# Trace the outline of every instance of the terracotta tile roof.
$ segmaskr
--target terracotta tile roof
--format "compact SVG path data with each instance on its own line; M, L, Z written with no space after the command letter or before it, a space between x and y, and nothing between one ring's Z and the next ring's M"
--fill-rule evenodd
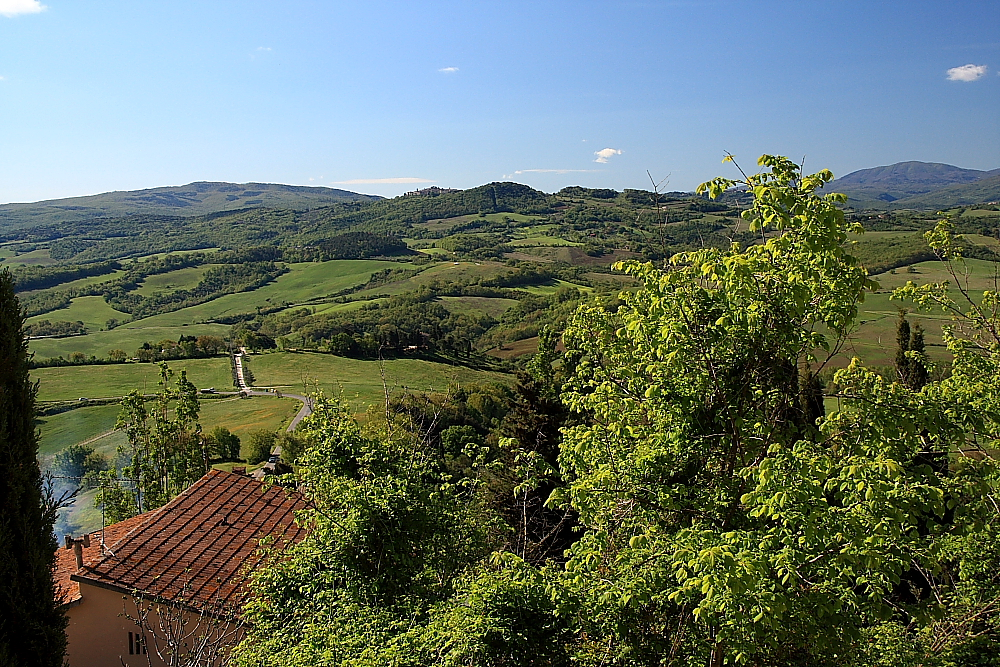
M304 537L305 531L294 523L294 512L306 507L302 495L277 487L268 487L249 477L217 470L212 470L171 502L154 512L110 548L110 552L73 575L71 579L126 592L140 591L148 595L198 608L214 608L219 605L235 610L243 597L242 585L262 558L257 552L259 539L274 536L277 549Z
M65 604L73 604L81 599L79 583L69 578L78 571L74 550L70 548L65 548L61 541L57 550L54 572L54 577L56 585L56 601ZM155 511L140 515L118 523L105 527L103 534L105 544L109 547L123 538L132 530L151 517ZM85 565L91 565L99 561L102 554L101 543L102 531L98 530L90 534L90 547L83 547L83 557Z

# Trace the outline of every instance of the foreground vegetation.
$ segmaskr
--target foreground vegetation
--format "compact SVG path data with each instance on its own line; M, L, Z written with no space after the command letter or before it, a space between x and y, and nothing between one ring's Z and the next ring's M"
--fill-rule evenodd
M117 520L165 501L204 471L207 450L219 467L264 458L300 404L276 397L210 399L198 389L232 389L230 353L245 347L252 383L286 393L323 392L296 474L316 505L314 538L288 564L261 573L260 596L249 608L259 635L240 655L247 664L758 664L963 664L995 647L993 520L981 500L992 497L994 433L993 297L998 285L1000 210L987 204L948 211L953 236L927 213L850 211L812 194L828 174L804 177L784 160L767 158L765 175L748 185L717 180L706 195L572 188L550 195L511 183L386 200L332 201L306 210L256 209L180 218L151 214L33 224L3 231L0 259L14 268L42 403L40 461L108 482L85 487L57 530L74 533L100 526L96 502ZM141 494L110 483L115 475L137 480ZM920 336L902 337L901 309ZM163 386L159 361L169 361L176 374ZM925 369L916 383L907 363Z
M829 171L805 177L785 158L763 157L766 173L747 179L755 200L743 216L752 231L767 234L763 243L679 253L664 271L640 263L625 266L642 284L613 308L594 303L575 310L565 332L566 354L556 354L554 338L543 332L541 349L498 414L482 392L453 402L416 399L400 404L382 427L361 428L336 402L322 399L305 426L306 450L299 458L295 481L310 500L307 539L255 575L254 595L245 610L251 630L236 652L236 663L250 665L521 665L947 665L988 664L1000 642L996 539L996 464L985 455L1000 435L1000 306L993 292L957 304L946 285L903 285L895 295L915 308L944 309L959 319L944 335L952 372L938 380L906 371L891 379L856 360L835 375L840 409L827 413L815 371L840 350L858 320L859 302L877 286L845 247L848 232L857 231L830 198L818 198L814 190L833 179ZM927 239L949 266L961 266L948 225L940 225ZM909 335L900 368L933 366ZM714 196L733 183L720 178L705 186Z

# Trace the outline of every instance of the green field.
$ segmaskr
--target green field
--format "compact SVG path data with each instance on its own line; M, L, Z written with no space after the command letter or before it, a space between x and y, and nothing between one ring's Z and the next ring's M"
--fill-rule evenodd
M528 286L518 288L519 290L538 295L550 295L555 293L562 287L576 288L582 292L590 292L593 288L561 280L554 280L548 285Z
M92 439L113 429L120 409L118 404L77 408L54 415L40 417L35 421L40 431L39 453L44 461L66 447ZM119 437L109 436L93 442L92 446L106 454L113 453Z
M190 289L196 286L207 271L221 265L213 264L206 264L198 266L189 267L166 273L149 276L143 281L135 291L145 297L152 296L159 293L170 293L182 289Z
M203 428L203 432L207 433L217 426L224 426L234 433L242 437L255 430L273 430L284 429L301 407L302 403L296 399L261 396L254 396L246 400L238 397L207 400L201 402L200 422Z
M370 405L384 404L385 394L378 362L352 359L311 352L282 352L251 356L249 366L256 379L257 386L274 386L291 393L312 392L316 386L330 396L342 396L355 412L362 412ZM385 361L386 384L394 395L404 391L443 391L451 384L466 384L484 382L510 382L510 375L477 370L419 359L390 359Z
M104 328L108 320L112 318L120 319L129 318L128 314L116 310L106 303L102 296L87 296L73 299L68 307L28 318L29 323L45 320L54 321L82 321L88 330L98 330Z
M399 263L377 260L334 260L326 262L291 264L289 272L281 276L277 280L254 291L226 295L205 303L176 311L138 320L128 326L157 327L172 327L205 322L229 315L252 312L258 307L271 307L286 303L295 304L334 294L340 291L366 282L374 272L387 268L398 267Z
M969 209L962 212L962 217L972 217L976 218L985 217L1000 217L1000 211L980 209Z
M0 262L0 265L14 266L23 265L27 265L50 266L56 264L57 260L52 259L49 255L49 249L45 248L21 254L15 257L7 257Z
M919 285L947 281L951 284L950 296L961 304L964 300L944 262L931 261L914 264L912 273L903 268L872 277L880 284L879 292L867 294L859 309L858 327L833 365L844 366L855 355L869 365L891 365L896 351L896 327L899 309L906 309L911 325L920 323L925 332L926 353L932 362L942 362L948 360L948 353L943 346L942 327L952 323L951 316L938 310L929 312L916 312L912 303L891 299L891 291L911 281ZM978 300L984 290L997 290L999 264L971 259L955 264L956 271L972 297Z
M123 431L108 432L113 429L120 409L119 404L81 408L37 419L40 432L39 458L43 467L48 467L56 453L74 444L86 443L113 461L119 445L127 445L127 439ZM223 426L242 437L255 430L276 430L284 428L302 405L298 400L288 398L254 397L249 399L231 398L201 400L200 421L203 432L207 433L217 426ZM94 505L94 491L79 494L71 509L62 512L61 528L76 535L101 528L101 513Z
M473 214L441 219L434 219L424 222L415 224L414 227L431 231L442 231L450 229L458 225L464 224L476 220L484 220L490 222L503 222L506 220L521 223L534 221L536 218L532 216L507 212L509 213L492 213L481 215Z
M151 363L129 363L123 364L42 368L31 370L31 378L39 381L38 401L76 400L81 397L94 399L99 398L119 397L134 389L140 389L147 393L156 393L159 379L159 366ZM221 391L233 390L230 363L226 356L207 359L189 359L170 362L169 367L176 372L186 370L189 379L199 388L215 387Z
M581 246L585 244L567 240L552 236L535 236L531 237L513 240L510 245L517 247L558 247Z
M873 277L879 283L882 290L891 290L904 285L909 281L920 284L948 281L954 287L956 282L944 262L930 261L913 265L914 273L908 273L905 268L896 269L895 273L883 273ZM968 259L962 262L955 262L954 268L963 285L967 284L970 289L979 291L988 290L995 290L1000 279L1000 264L976 259Z
M122 276L125 272L122 270L118 270L111 273L102 275L83 278L62 283L55 287L45 289L65 290L69 290L112 281ZM39 293L46 290L28 290L30 291L18 292L19 296Z
M468 296L459 297L441 297L441 301L448 310L455 313L472 312L484 314L497 319L508 309L518 302L514 299Z
M311 312L315 314L326 313L349 312L363 307L367 305L383 302L385 299L377 298L342 303L336 302L319 303L307 306ZM290 312L301 308L304 306L293 306L281 312Z
M120 349L131 355L146 341L157 342L167 339L176 341L181 335L195 336L208 335L226 337L231 329L228 325L214 324L200 324L180 327L134 327L130 325L120 326L110 331L97 331L81 336L35 339L29 341L30 349L40 359L62 356L68 359L71 353L80 352L88 356L107 357L110 350Z
M209 254L220 250L219 246L210 248L183 250L176 250L168 252L156 253L138 256L126 260L122 260L123 265L125 262L131 263L144 261L150 259L156 259L170 255L181 256L197 253Z
M450 281L466 281L472 279L493 277L510 269L506 266L498 262L484 261L479 262L469 261L448 261L431 265L405 280L386 284L357 292L351 298L362 299L380 295L394 295L417 289L421 286L430 284L436 281L442 283Z

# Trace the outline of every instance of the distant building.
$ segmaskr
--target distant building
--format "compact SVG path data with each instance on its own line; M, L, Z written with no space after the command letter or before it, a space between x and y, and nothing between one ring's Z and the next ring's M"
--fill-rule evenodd
M152 601L166 609L159 617L182 614L191 619L236 617L241 606L250 574L259 563L258 542L265 537L273 537L276 550L303 539L305 531L294 523L294 512L306 507L302 496L279 487L269 487L244 475L212 470L167 505L75 540L69 539L56 555L57 599L67 607L68 667L106 667L122 665L162 664L151 645L149 633L124 614L136 616L135 598ZM230 632L225 641L236 642L238 633Z
M459 189L446 188L442 188L435 186L431 186L431 187L420 189L413 191L407 192L402 196L435 196L447 193L461 192Z

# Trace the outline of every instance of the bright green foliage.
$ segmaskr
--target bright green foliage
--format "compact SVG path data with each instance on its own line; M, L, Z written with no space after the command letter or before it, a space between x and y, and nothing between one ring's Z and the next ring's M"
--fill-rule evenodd
M552 590L582 618L586 636L577 657L586 664L704 664L809 665L842 664L866 628L893 614L893 593L917 561L933 568L937 536L960 531L980 521L989 466L968 460L947 473L917 461L928 448L945 453L963 447L971 433L992 434L1000 418L996 366L972 387L960 364L951 379L916 394L855 364L836 375L843 392L843 409L816 424L802 393L799 368L838 348L853 324L865 291L874 287L862 266L843 249L851 228L835 205L839 195L817 196L814 190L833 179L828 171L806 177L786 158L764 156L759 163L770 170L742 181L754 194L754 205L742 215L760 243L725 250L707 249L675 255L666 270L631 263L624 267L645 285L638 293L623 294L621 307L614 314L597 305L580 309L565 334L569 346L585 353L564 397L571 409L592 414L592 422L565 431L560 464L569 487L552 499L577 509L585 531ZM715 196L736 182L718 178L702 187Z
M265 429L261 429L253 431L247 435L246 441L243 447L243 457L252 465L264 462L267 460L274 448L276 441L276 432Z
M187 378L185 371L181 371L174 386L169 386L173 372L161 363L159 389L150 409L142 392L137 389L124 396L116 428L126 432L130 445L118 447L118 459L123 462L120 469L114 467L101 477L101 487L96 502L103 505L109 522L116 522L161 506L185 489L207 472L207 455L200 436L199 405L196 388Z
M343 408L321 397L302 428L306 449L298 459L298 483L311 505L300 518L310 535L258 572L245 616L252 630L236 652L237 665L562 665L622 667L692 665L941 667L980 664L997 652L996 467L969 450L995 448L1000 437L1000 297L974 298L965 337L946 337L955 359L950 377L918 386L888 380L856 361L835 375L840 410L826 416L816 375L852 332L864 294L875 287L862 265L845 250L849 233L859 233L835 205L842 197L815 193L833 174L804 175L786 158L763 156L764 173L744 179L755 200L743 217L756 242L676 254L663 269L632 263L624 266L642 285L611 306L581 306L563 336L569 351L557 365L554 338L543 332L538 355L516 390L516 401L495 432L457 420L430 437L444 408L427 398L402 427L376 439L364 434ZM529 532L552 525L539 510L543 491L559 524L579 528L555 540ZM921 305L942 305L948 286L900 290ZM735 183L718 178L703 187L715 196ZM934 249L950 243L946 230L928 239ZM919 341L909 336L905 360L918 357Z
M256 595L246 609L245 617L252 629L237 651L237 665L372 665L559 664L566 656L566 631L541 583L519 579L486 558L503 539L502 528L482 502L476 479L451 480L436 452L418 440L375 440L363 434L346 409L321 396L300 430L310 445L298 460L300 485L311 504L299 520L311 529L307 538L258 574L253 585ZM476 452L468 450L474 469L482 464Z

